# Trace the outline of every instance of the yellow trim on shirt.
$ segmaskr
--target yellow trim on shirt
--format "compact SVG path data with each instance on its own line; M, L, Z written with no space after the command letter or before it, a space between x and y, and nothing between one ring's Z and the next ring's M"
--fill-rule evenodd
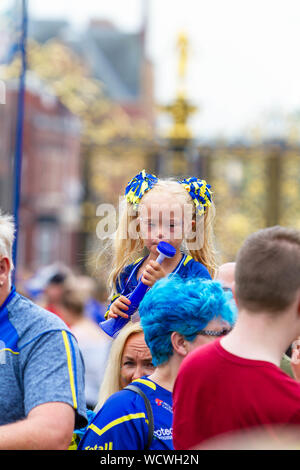
M66 331L63 330L62 333L64 343L66 351L67 356L67 360L69 375L71 391L72 392L73 404L74 409L77 409L77 401L75 388L75 384L73 371L72 364L70 347L69 342Z
M146 385L154 390L156 390L156 384L153 382L146 379L136 379L132 382L138 382L143 384Z
M136 414L131 414L123 416L112 421L105 426L101 429L99 429L96 425L92 424L88 427L89 429L93 430L96 434L100 436L113 427L124 422L129 421L135 419L145 418L146 419L145 413L134 413Z
M187 263L193 259L192 256L188 255L187 256L183 264L184 264L185 267Z

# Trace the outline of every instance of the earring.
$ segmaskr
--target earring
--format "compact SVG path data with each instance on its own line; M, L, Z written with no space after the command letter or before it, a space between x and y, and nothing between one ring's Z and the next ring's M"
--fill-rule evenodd
M4 281L0 281L0 287L3 287L4 283Z

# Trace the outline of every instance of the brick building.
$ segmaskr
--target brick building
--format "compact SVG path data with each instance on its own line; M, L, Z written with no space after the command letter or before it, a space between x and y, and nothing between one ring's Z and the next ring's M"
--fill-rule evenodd
M77 249L79 234L81 186L80 137L80 121L54 96L49 92L38 78L29 73L27 79L25 101L24 136L23 149L21 198L20 209L20 230L18 242L18 263L19 267L33 270L39 267L58 261L74 267L77 263ZM4 182L5 193L12 194L12 176L13 148L12 144L15 135L17 99L18 93L17 84L10 83L7 89L7 106L0 107L0 150L2 157L0 174L1 182ZM7 210L10 202L1 200Z

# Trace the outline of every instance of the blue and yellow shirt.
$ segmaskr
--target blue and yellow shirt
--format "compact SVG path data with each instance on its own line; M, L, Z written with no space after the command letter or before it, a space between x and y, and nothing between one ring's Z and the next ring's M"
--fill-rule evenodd
M143 398L138 394L128 390L123 390L112 395L104 404L88 427L82 439L79 444L78 450L144 450L146 446L148 437L148 418L146 409ZM173 450L172 433L172 420L173 416L172 407L172 393L158 385L146 377L143 377L134 381L133 384L137 386L145 393L151 404L153 413L154 425L154 433L151 445L149 450Z
M82 426L86 424L86 406L84 394L84 367L81 354L75 339L62 320L55 315L43 309L18 293L13 288L6 300L0 308L0 425L12 423L25 418L34 407L49 402L63 402L72 406L75 410L76 426Z
M107 316L109 310L112 303L121 295L128 296L136 287L138 283L137 274L141 265L144 261L146 257L140 258L133 263L125 267L123 271L120 275L119 279L116 284L116 291L113 296L111 302L108 307L105 315ZM211 280L211 277L206 267L201 263L196 261L189 255L183 254L182 259L174 270L170 275L176 274L183 278L198 277L203 279L207 279Z

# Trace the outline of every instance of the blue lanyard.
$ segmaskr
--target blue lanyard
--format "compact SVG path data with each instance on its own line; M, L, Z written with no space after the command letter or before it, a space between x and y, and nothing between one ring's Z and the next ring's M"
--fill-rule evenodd
M142 258L139 263L138 262L132 271L123 289L124 292L127 287L132 277L136 272L141 265L145 259L146 257Z

